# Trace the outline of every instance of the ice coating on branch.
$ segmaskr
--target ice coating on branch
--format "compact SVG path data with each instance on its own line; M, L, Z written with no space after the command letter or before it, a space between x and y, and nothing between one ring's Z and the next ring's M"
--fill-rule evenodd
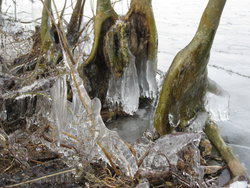
M60 142L65 142L70 145L74 144L79 152L89 160L101 158L110 164L111 161L118 166L123 172L132 177L134 176L138 169L137 163L135 158L128 147L122 139L118 136L117 132L111 131L107 129L100 115L101 107L101 103L98 98L90 99L84 87L82 79L79 76L77 71L73 70L71 73L70 83L73 94L73 99L72 103L66 100L67 89L66 84L66 78L65 76L58 78L52 90L53 106L53 114L54 112L57 126L56 128L59 135ZM61 122L64 118L65 123Z
M128 65L125 69L122 76L118 78L116 78L112 73L109 82L109 87L107 93L106 99L108 103L111 103L111 105L119 105L123 108L124 112L125 112L132 115L134 112L138 110L140 93L139 89L137 72L135 64L135 58L132 54L130 57L130 61Z
M213 119L215 121L225 121L229 120L229 113L230 101L230 97L229 93L222 88L215 82L211 80L209 80L209 89L205 97L206 101L206 105L205 106L206 110L210 113L211 119Z
M162 164L162 162L166 164L166 158L163 156L159 156L159 152L167 157L169 161L172 165L176 165L179 158L176 154L189 144L191 144L197 142L199 143L201 136L200 134L192 133L180 133L178 134L173 134L164 136L159 139L155 142L153 147L150 150L149 154L145 159L143 162L142 166L145 167L152 167L152 165L155 165L155 167L160 167ZM154 160L158 159L157 160L157 161ZM198 152L198 147L197 150Z

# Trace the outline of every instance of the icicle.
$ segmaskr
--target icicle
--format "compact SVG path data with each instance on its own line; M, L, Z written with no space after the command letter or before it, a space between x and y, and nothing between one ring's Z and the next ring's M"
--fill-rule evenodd
M112 74L109 83L109 87L107 93L107 99L108 103L111 103L111 105L121 105L121 106L125 112L132 115L132 114L138 110L139 102L139 95L140 97L139 90L137 73L135 65L135 57L131 54L129 64L125 69L123 74L121 78L117 78L114 76Z
M132 55L131 60L127 68L124 73L121 87L122 93L121 91L122 99L122 106L125 112L126 112L129 114L134 114L132 113L138 110L139 102L139 92L138 79L135 64L135 57L133 56Z
M149 98L152 98L150 99L156 98L157 92L157 88L156 75L155 64L157 63L153 62L152 62L148 60L146 64L147 66L146 73L146 77L149 87L148 94L149 92Z
M61 130L63 130L65 126L66 120L66 112L67 94L67 90L66 77L65 75L63 76L58 78L51 90L53 103L52 108L54 117L55 117L57 129L55 137L56 135L58 143L60 146L61 136Z
M138 76L140 91L140 95L141 97L152 98L150 99L156 98L157 93L158 89L157 88L156 75L156 71L154 65L155 63L148 60L142 61L142 60L138 62L137 63L137 68Z

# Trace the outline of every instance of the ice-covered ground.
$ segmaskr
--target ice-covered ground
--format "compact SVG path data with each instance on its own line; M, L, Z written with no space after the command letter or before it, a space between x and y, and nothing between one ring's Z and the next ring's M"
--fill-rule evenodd
M250 173L250 160L249 156L250 152L250 88L250 11L250 0L229 0L226 4L212 50L209 65L209 77L216 82L225 90L230 94L230 102L229 109L230 115L228 121L218 122L223 136L239 156L240 160L245 163ZM196 30L202 13L207 3L205 0L201 1L193 0L186 1L180 0L153 0L154 11L158 29L159 39L158 69L166 72L177 52L188 44L194 35ZM6 9L10 13L17 12L17 18L27 21L34 20L40 17L41 13L41 3L37 0L32 5L31 0L22 0L17 1L17 9L15 10L11 1L4 0L3 13ZM124 0L123 7L119 10L124 13L127 11L128 0ZM87 2L88 8L88 14L91 15L91 7L89 2ZM60 6L63 7L63 1L58 0ZM71 6L70 2L67 7Z

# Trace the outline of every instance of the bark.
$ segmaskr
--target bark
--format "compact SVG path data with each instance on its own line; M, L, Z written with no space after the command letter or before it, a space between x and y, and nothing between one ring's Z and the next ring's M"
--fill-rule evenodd
M156 26L153 12L151 0L132 0L131 2L130 9L126 17L127 20L132 24L131 41L131 46L132 52L137 56L138 52L142 51L143 46L146 46L146 50L147 58L150 61L154 63L155 70L157 66L156 62L158 45L158 38ZM135 30L136 36L134 36L132 32L134 32Z
M2 0L0 0L0 15L2 12Z
M130 56L131 56L129 44L127 34L129 29L127 24L123 22L120 22L113 26L112 27L106 34L104 38L103 51L104 51L105 61L108 67L112 74L118 77L122 76L124 67L125 67L129 64Z
M42 17L40 32L40 35L42 43L42 48L41 46L42 51L48 51L53 41L52 39L51 30L51 25L49 12L51 12L51 0L45 0L43 4Z
M242 176L247 177L247 173L245 169L240 162L235 156L233 152L230 147L226 145L226 144L220 135L218 127L214 122L211 122L207 124L204 131L208 137L209 139L221 155L222 157L226 162L233 176L233 177Z
M74 8L70 21L67 27L67 38L70 45L70 46L74 46L77 42L79 37L81 36L79 34L81 23L82 25L83 11L85 5L85 1L87 0L77 0L77 1Z
M157 131L162 135L170 133L175 129L180 132L187 124L189 120L194 117L197 112L204 110L204 101L203 101L207 85L207 65L209 58L210 51L214 38L226 0L209 0L208 4L202 16L199 27L194 37L188 46L187 46L178 53L173 61L169 70L168 71L164 80L154 118L154 125Z
M90 54L88 58L84 64L80 66L79 71L81 74L82 75L83 74L81 69L84 67L85 67L93 61L97 55L98 48L99 44L103 41L103 37L106 33L110 26L114 24L114 22L118 19L118 15L115 12L111 5L111 4L110 0L98 0L97 2L96 15L94 21L94 43Z

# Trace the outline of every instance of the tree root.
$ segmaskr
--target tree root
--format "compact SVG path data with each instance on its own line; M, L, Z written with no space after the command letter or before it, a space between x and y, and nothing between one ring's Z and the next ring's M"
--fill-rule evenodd
M231 148L228 146L226 144L220 135L219 129L217 125L213 122L209 122L205 127L204 131L211 142L221 155L227 164L229 169L231 172L233 177L242 176L247 177L247 173L245 169L240 162L236 157L233 152Z
M209 1L201 19L199 27L194 37L190 43L176 55L165 77L162 87L154 117L154 127L160 135L168 134L176 130L183 130L187 125L189 120L195 117L196 113L200 111L204 111L204 101L203 99L205 95L207 87L207 64L209 60L210 51L219 23L220 19L226 0L209 0Z

